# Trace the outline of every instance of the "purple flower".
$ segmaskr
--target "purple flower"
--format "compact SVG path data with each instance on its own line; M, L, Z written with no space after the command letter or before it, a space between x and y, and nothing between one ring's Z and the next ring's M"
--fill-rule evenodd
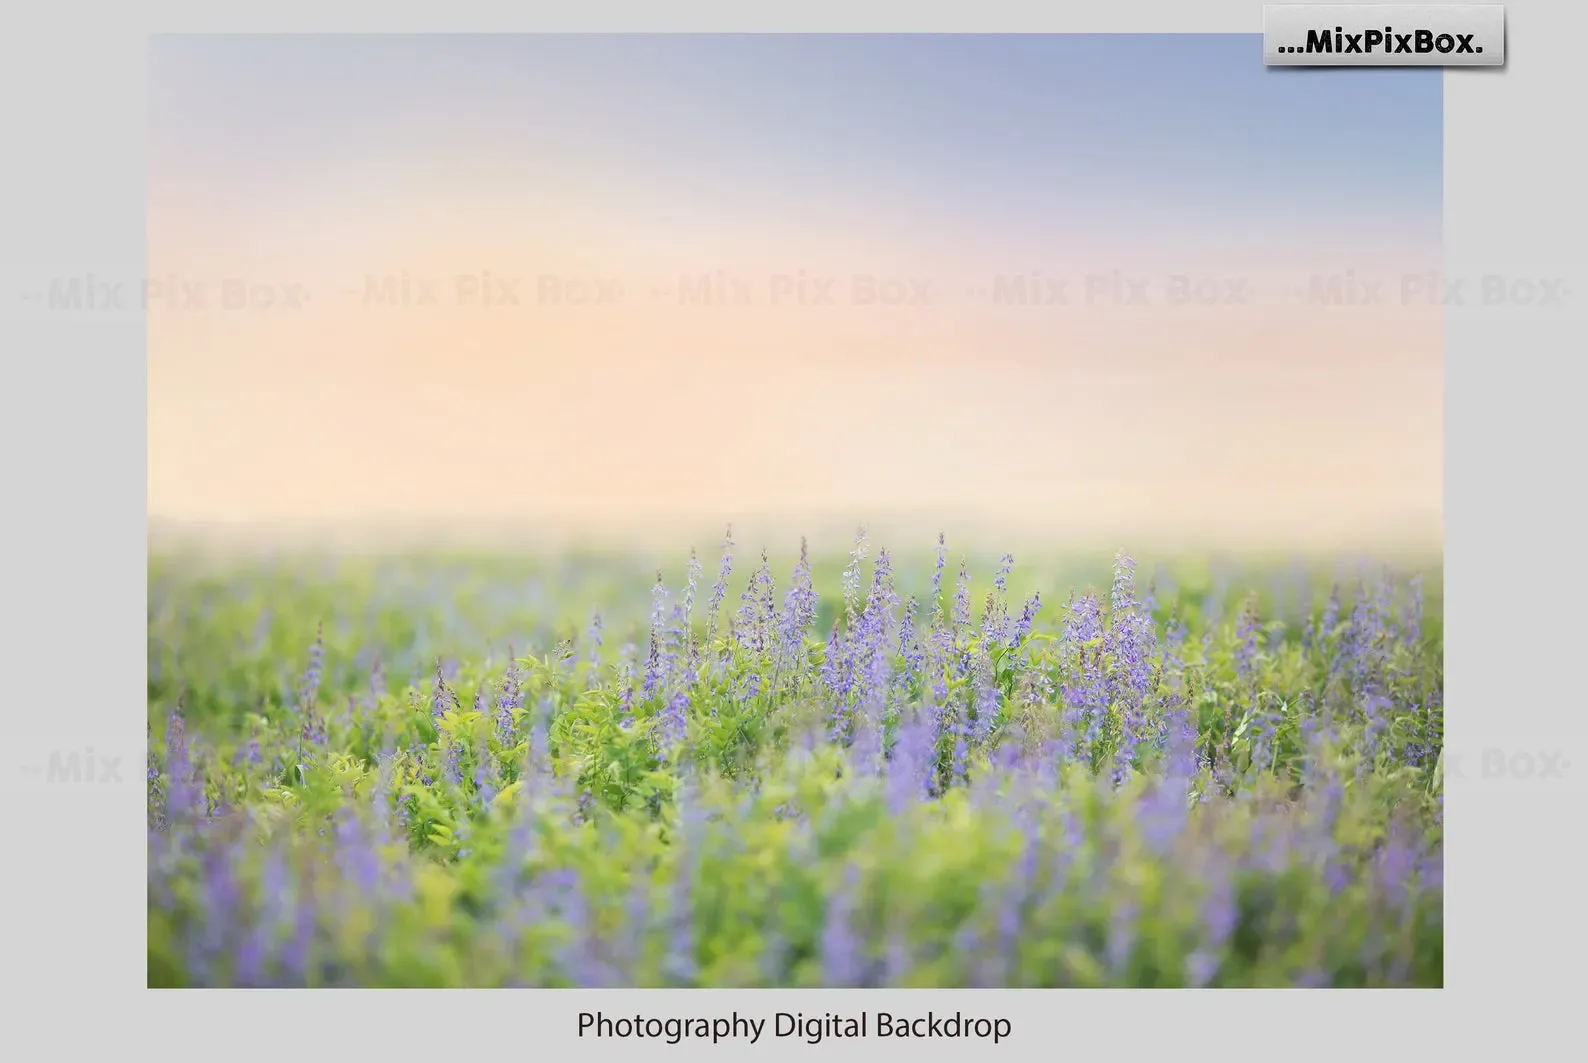
M1164 777L1156 781L1143 800L1137 820L1147 846L1160 857L1167 855L1172 843L1185 829L1189 821L1190 775L1172 771Z
M1125 898L1116 902L1110 915L1106 945L1106 961L1112 975L1117 982L1124 984L1129 974L1130 964L1135 952L1137 937L1137 920L1139 916L1139 909L1134 899Z
M986 744L992 737L1001 705L1001 692L995 682L992 662L983 646L975 656L972 667L972 677L975 700L974 707L975 713L974 726L971 736L977 745Z
M786 660L791 663L799 658L804 652L804 641L814 619L816 602L808 556L807 540L802 536L799 559L794 569L789 590L786 595L781 630Z
M679 687L669 699L661 716L661 725L657 732L657 744L664 753L669 753L678 747L686 738L690 703L690 694L687 688Z
M1135 598L1134 587L1135 561L1121 553L1116 557L1109 623L1104 636L1104 651L1116 673L1113 699L1121 706L1123 731L1116 755L1115 782L1121 781L1132 768L1146 725L1146 713L1151 671L1151 656L1155 651L1156 636L1151 618Z
M846 617L852 630L857 608L860 585L860 567L867 553L867 531L863 525L857 530L849 564L844 570L842 580L842 591Z
M874 777L878 772L882 749L881 725L872 719L864 717L856 719L849 759L853 766L857 777L865 779Z
M1009 643L1011 648L1018 647L1031 633L1036 615L1040 608L1040 593L1035 593L1027 600L1021 616L1015 625Z
M852 684L856 690L861 711L869 720L880 721L886 710L886 696L890 666L888 658L888 636L898 599L892 588L891 563L888 553L884 548L875 560L872 587L859 618L854 651L850 663L855 672Z
M839 625L835 622L829 636L821 668L822 680L832 698L831 729L830 736L833 741L839 741L848 733L848 709L847 698L849 685L847 669L844 665L844 648L841 638Z
M900 625L897 651L904 664L901 680L907 690L912 680L921 674L924 663L924 653L921 646L916 626L918 603L916 598L912 597L905 604L904 615Z
M443 737L443 776L448 784L454 787L462 786L462 777L460 759L459 743L451 737Z
M336 857L344 882L353 888L353 898L372 899L377 896L382 880L382 863L375 839L365 827L351 805L344 805L338 812L335 831Z
M288 907L289 885L286 864L278 846L272 845L264 855L258 892L259 898L256 913L238 948L234 980L241 988L257 987L267 984L276 945Z
M203 855L203 933L193 939L190 961L195 979L199 984L217 984L219 973L214 970L214 964L226 956L229 944L241 924L242 891L234 869L234 853L227 847L215 846L208 849Z
M650 646L642 694L647 700L657 693L666 678L667 652L665 641L664 626L666 619L667 593L662 573L658 571L652 594L652 603Z
M714 586L708 608L707 643L711 643L715 634L718 612L726 593L733 562L732 549L734 545L731 524L725 535L718 579Z
M946 540L944 534L939 533L936 559L932 584L931 600L933 604L934 627L943 618L942 592L942 581L946 563Z
M593 613L587 634L588 648L586 658L588 666L593 670L599 667L600 659L600 653L603 643L603 622L601 612L598 610Z
M901 724L888 764L887 783L887 802L891 815L898 816L904 814L914 803L926 799L930 793L929 771L935 744L934 728L931 719L917 714Z
M1007 607L1008 578L1014 563L1013 555L1006 553L1001 556L994 580L995 592L993 599L989 601L988 620L986 627L986 635L995 642L1007 644L1010 639L1010 634Z
M631 727L633 716L633 704L635 693L635 686L632 666L628 664L621 665L619 685L621 690L619 706L623 721L623 728Z
M968 563L963 558L957 582L952 622L954 631L961 637L967 632L971 623L969 599L969 586Z
M1212 980L1237 927L1239 916L1233 869L1223 857L1215 857L1205 863L1202 877L1203 891L1201 906L1201 941L1188 966L1187 978L1194 987L1203 987Z
M841 883L830 896L820 942L820 951L824 988L847 988L863 986L865 980L865 960L864 947L853 926L853 919L857 905L861 873L856 865L848 864Z
M151 721L146 720L146 742L147 824L150 831L158 831L163 829L166 820L165 795L160 761L155 752Z
M1098 645L1103 635L1100 605L1095 597L1088 593L1072 601L1066 621L1063 637L1066 649L1072 660L1071 680L1060 687L1065 706L1064 721L1067 730L1085 726L1084 741L1089 750L1100 737L1103 718L1107 710L1107 692L1100 660L1101 649Z
M522 708L523 694L516 661L512 659L510 650L508 667L499 689L495 722L498 741L501 746L506 747L512 746L516 741L516 712Z
M449 712L457 711L460 706L457 696L447 683L443 663L439 657L436 661L432 693L432 716L438 718Z
M741 607L735 619L735 625L743 640L753 651L760 653L767 648L776 614L775 589L767 551L763 548L759 565L753 573L745 591L741 596Z
M1397 824L1375 855L1374 868L1379 888L1393 909L1399 909L1405 905L1410 894L1410 884L1419 867L1420 855L1405 829Z
M552 872L542 877L539 883L543 906L561 925L568 937L561 945L558 961L563 974L578 988L599 987L608 983L608 970L592 953L592 929L589 906L578 870L570 868Z
M297 708L301 723L301 735L303 742L311 746L323 746L327 740L325 720L318 708L318 696L323 673L324 657L323 625L317 624L316 636L309 653L309 663L299 685Z
M998 906L996 955L1001 958L998 983L1009 986L1017 972L1017 956L1028 902L1034 891L1036 874L1042 847L1038 820L1029 808L1020 816L1020 827L1024 842L1019 858L1013 868L1002 903Z
M177 707L168 717L166 736L165 778L166 782L165 820L167 824L189 823L204 815L203 792L192 763L186 738L182 712L182 702L179 698Z
M1257 652L1258 625L1255 598L1250 598L1241 614L1237 627L1236 671L1238 676L1245 684L1252 684L1255 680L1255 663Z
M670 932L664 973L673 985L689 985L694 981L697 971L694 901L695 876L702 857L702 849L705 838L706 817L692 786L686 785L677 798L678 835L669 919Z
M1379 748L1379 741L1389 726L1388 714L1394 707L1388 698L1379 693L1371 692L1363 696L1361 702L1361 710L1364 721L1363 750L1364 761L1369 767L1375 762Z
M1407 642L1414 644L1422 639L1422 628L1424 605L1423 578L1421 574L1411 576L1408 585L1408 600L1402 621L1403 637Z
M1211 984L1222 963L1222 957L1202 949L1195 949L1185 957L1185 980L1191 988L1206 988Z

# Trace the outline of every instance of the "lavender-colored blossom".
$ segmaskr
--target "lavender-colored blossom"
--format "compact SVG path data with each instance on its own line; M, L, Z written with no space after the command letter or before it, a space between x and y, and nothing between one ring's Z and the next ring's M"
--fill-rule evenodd
M1010 627L1007 602L1008 578L1014 563L1013 555L1006 553L1001 556L994 580L995 593L989 602L988 619L986 626L986 635L991 639L1001 644L1007 644L1010 639Z
M862 526L857 530L849 563L842 574L842 589L844 612L849 628L853 628L859 601L861 565L867 555L867 529Z
M754 571L741 598L741 606L735 618L735 627L742 641L752 650L759 653L768 648L776 616L775 589L768 552L763 548L758 566Z
M841 639L839 626L836 622L830 634L821 670L821 676L831 698L829 737L834 742L846 741L851 727L851 708L849 701L851 674L847 664L846 646Z
M968 780L968 762L969 752L968 729L964 722L956 717L950 730L952 737L952 747L950 767L952 781L962 784Z
M685 740L689 717L690 695L686 688L678 687L669 699L661 715L661 724L656 733L658 745L665 755L675 749Z
M223 975L215 966L226 959L232 942L242 925L243 891L235 871L236 851L228 846L214 846L203 854L202 932L192 939L189 965L195 979L201 985L219 984Z
M1419 866L1420 854L1406 831L1397 826L1376 852L1374 866L1378 887L1393 910L1402 908L1411 894L1410 886Z
M633 704L636 691L632 666L628 664L623 664L620 669L619 687L621 692L619 709L623 718L623 728L631 727L633 720Z
M235 982L244 989L268 985L277 945L289 907L289 881L286 863L278 846L272 845L263 856L255 915L246 929L236 954Z
M957 636L963 637L969 629L971 622L969 598L969 583L968 562L962 559L956 590L952 620L953 629Z
M510 650L509 663L498 692L495 722L495 728L498 741L501 746L508 747L516 743L517 712L522 708L523 692L516 662L512 659Z
M982 745L991 740L1001 707L1001 692L996 684L991 660L984 647L975 656L972 666L972 676L974 696L974 720L970 737L974 744Z
M168 717L165 744L165 823L170 824L190 823L204 814L202 787L194 769L185 730L181 699L177 707Z
M1380 741L1389 725L1388 714L1394 707L1388 698L1376 692L1370 692L1363 695L1361 702L1361 711L1364 723L1363 748L1364 769L1373 764L1380 749Z
M677 836L678 853L675 858L670 907L668 947L664 973L673 985L690 985L697 973L694 885L705 843L707 819L694 786L687 783L677 798L678 831Z
M483 733L478 740L474 752L474 763L475 769L473 779L475 792L479 805L489 808L500 789L501 778L498 764L495 756L490 747L488 739Z
M1100 736L1104 716L1107 711L1107 689L1100 661L1100 642L1104 634L1100 607L1095 597L1089 593L1072 601L1063 634L1066 650L1073 661L1070 680L1060 687L1065 708L1063 724L1069 729L1084 728L1084 742L1088 749L1094 746Z
M1104 635L1104 651L1116 672L1112 699L1120 705L1122 732L1116 756L1115 781L1119 783L1132 768L1147 725L1147 704L1153 655L1156 649L1156 635L1151 618L1136 599L1134 589L1135 561L1124 554L1116 556L1109 622Z
M1223 956L1237 927L1239 915L1233 867L1223 858L1216 856L1206 862L1202 873L1201 928L1200 942L1188 962L1187 979L1192 986L1199 988L1208 985L1216 975Z
M546 874L539 882L544 907L565 933L565 938L559 951L558 964L564 976L576 987L597 988L609 984L609 971L591 951L593 932L589 902L586 897L582 877L575 867Z
M849 988L863 986L865 979L866 960L864 946L853 925L859 898L860 872L856 865L848 864L841 882L830 896L820 942L820 953L823 975L823 986L827 988Z
M1235 657L1237 675L1242 682L1249 685L1255 681L1255 664L1258 651L1258 640L1259 630L1255 599L1249 599L1242 611L1238 622L1236 634L1237 644Z
M654 697L666 679L667 649L665 642L665 632L667 593L662 573L658 571L652 594L652 604L650 638L650 647L642 691L642 696L647 699Z
M370 900L377 898L383 877L381 858L376 840L351 805L344 805L337 814L335 833L336 856L343 881L353 889L355 897Z
M1023 843L1020 854L1012 870L1001 902L997 908L997 938L995 954L1000 960L995 985L1008 985L1017 971L1016 958L1027 912L1027 905L1034 892L1036 876L1042 850L1042 842L1039 826L1040 822L1031 809L1025 809L1017 820Z
M326 722L319 706L319 693L323 674L325 650L323 636L323 625L317 625L315 639L310 649L308 665L299 685L297 701L301 737L304 744L313 747L323 746L327 740Z
M865 779L874 777L879 771L882 751L882 734L880 724L870 718L861 716L856 719L849 758L854 767L857 778Z
M431 708L432 716L438 718L450 712L456 712L460 707L457 695L448 684L442 660L438 658L436 662L432 689Z
M784 658L789 664L798 659L804 652L804 640L814 620L816 600L808 556L807 541L802 536L799 557L792 575L789 589L786 594L781 629Z
M934 723L926 716L917 715L901 723L888 764L887 781L887 802L890 813L899 817L917 802L926 799L930 792L929 772L935 745Z
M872 586L858 619L854 640L854 649L849 662L852 673L851 686L856 692L859 709L866 718L879 722L884 714L890 664L888 657L888 638L898 600L892 586L891 560L885 548L876 557Z
M734 544L731 524L725 534L718 578L712 589L712 593L708 606L707 641L709 645L715 636L718 612L726 594L728 582L731 574L733 558L732 551Z
M601 611L593 612L587 632L587 643L586 664L592 670L599 668L601 651L603 643L603 621Z
M1408 583L1408 598L1402 620L1402 638L1413 645L1420 641L1423 635L1424 596L1422 575L1419 573L1412 576Z
M1040 593L1034 593L1026 602L1020 618L1015 624L1007 641L1010 648L1017 648L1030 636L1036 617L1041 605Z
M934 626L938 626L944 614L942 596L942 582L946 564L946 536L941 532L938 537L938 541L932 586L931 599L933 607L933 620Z
M1140 915L1140 907L1134 899L1127 897L1116 901L1110 913L1105 949L1107 966L1116 982L1124 983L1128 976L1130 963L1134 956L1139 935L1137 923Z
M146 721L146 750L147 817L149 830L158 831L163 829L166 821L166 788L163 782L161 763L156 753L152 730L152 721Z
M900 681L903 688L908 689L910 683L922 673L925 657L917 628L918 600L912 596L905 603L904 614L899 627L897 651L904 665Z
M449 736L443 738L443 777L450 786L459 787L462 783L462 776L459 743L453 738Z

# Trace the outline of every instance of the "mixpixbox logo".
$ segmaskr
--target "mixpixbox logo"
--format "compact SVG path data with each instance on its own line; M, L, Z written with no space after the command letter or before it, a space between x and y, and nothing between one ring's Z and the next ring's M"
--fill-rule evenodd
M831 272L795 263L774 273L748 272L730 267L681 269L669 275L619 277L617 273L529 272L495 266L454 273L428 272L407 266L310 286L307 281L176 275L123 280L90 269L19 290L19 302L38 311L65 316L211 314L289 318L316 310L414 315L443 310L531 315L673 308L682 314L758 307L802 313L834 308L938 311L971 308L1005 311L1156 311L1162 309L1232 313L1276 307L1421 311L1428 308L1554 312L1573 304L1574 289L1565 278L1534 271L1448 276L1434 269L1393 272L1345 265L1331 272L1261 269L1211 273L1162 273L1115 266L1076 271L1018 262L992 272L920 269L910 272Z
M52 785L87 785L120 784L126 781L121 768L123 758L119 756L106 756L91 746L73 749L59 749L51 751L45 764L27 764L22 767L22 775L35 778Z
M1563 751L1544 748L1511 748L1490 747L1477 751L1445 751L1442 762L1445 779L1461 781L1472 780L1563 781L1567 776L1572 764Z
M1271 66L1503 66L1505 38L1504 7L1499 5L1267 5L1264 9L1264 63Z

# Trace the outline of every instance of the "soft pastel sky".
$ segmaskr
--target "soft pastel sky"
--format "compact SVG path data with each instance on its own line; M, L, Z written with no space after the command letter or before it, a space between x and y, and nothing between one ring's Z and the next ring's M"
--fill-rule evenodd
M551 526L609 531L726 518L920 519L928 529L965 515L1053 537L1369 545L1387 537L1439 542L1442 474L1442 323L1436 307L1401 302L1402 277L1439 268L1443 110L1439 71L1263 69L1255 36L879 37L160 37L151 47L149 272L167 291L205 290L204 306L155 300L149 310L149 503L152 518L262 526ZM1303 298L1312 273L1349 270L1384 282L1382 306L1318 307ZM1166 304L1167 277L1242 278L1254 302L1196 307ZM1067 305L1001 306L990 296L999 275L1068 277ZM750 305L679 305L680 280L722 270L748 286ZM867 306L854 297L856 275L932 286L932 305ZM433 282L434 305L371 305L368 280L406 274ZM596 279L619 296L601 305L548 305L541 277ZM1085 300L1091 275L1144 280L1147 306ZM520 304L483 306L458 279L514 278ZM225 308L227 277L275 294L277 307ZM799 304L800 276L830 278L831 305Z

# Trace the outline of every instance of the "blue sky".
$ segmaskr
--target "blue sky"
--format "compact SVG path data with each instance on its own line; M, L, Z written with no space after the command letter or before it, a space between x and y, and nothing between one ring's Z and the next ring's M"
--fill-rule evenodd
M1182 225L1186 213L1287 225L1299 211L1423 239L1439 237L1443 102L1439 71L1265 69L1254 35L988 36L356 37L165 37L153 43L152 125L156 164L196 170L225 187L308 180L373 156L411 157L481 149L536 167L576 167L592 191L621 199L643 195L631 178L676 204L679 191L722 208L775 209L830 196L885 199L899 208L982 218L983 225L1062 230L1069 220L1119 216Z

